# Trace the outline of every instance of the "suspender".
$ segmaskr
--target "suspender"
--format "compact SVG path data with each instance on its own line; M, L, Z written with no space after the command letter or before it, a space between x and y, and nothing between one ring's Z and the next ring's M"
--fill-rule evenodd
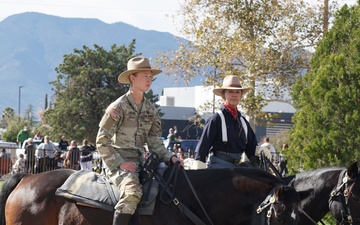
M218 112L219 116L220 114L222 129L222 136L223 142L227 142L228 141L227 136L227 132L225 119L222 111L220 109Z
M225 118L222 111L220 110L217 111L217 112L219 115L221 119L222 129L222 134L223 142L227 142L228 140L226 125ZM247 125L243 117L240 114L240 120L242 124L243 130L244 128L245 136L245 137L247 141L248 129Z

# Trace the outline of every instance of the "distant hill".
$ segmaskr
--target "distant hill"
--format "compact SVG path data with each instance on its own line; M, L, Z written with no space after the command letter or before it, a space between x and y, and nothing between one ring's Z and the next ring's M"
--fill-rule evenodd
M176 37L169 33L150 30L143 30L127 24L120 22L108 24L96 19L65 18L38 13L23 13L11 16L0 22L0 84L1 88L0 97L0 114L5 107L12 107L18 114L19 94L19 86L24 86L21 90L21 114L24 115L24 111L31 103L35 108L36 113L39 108L44 108L44 104L45 94L52 95L51 86L49 82L55 80L56 76L55 69L63 60L63 55L73 53L75 48L80 50L84 45L91 48L96 44L108 50L112 44L128 46L132 39L136 39L136 53L142 53L143 56L149 57L154 59L158 51L164 51L178 48L178 43ZM186 85L183 83L175 83L173 78L163 75L159 75L153 84L152 88L156 94L161 94L162 88L167 87L181 87ZM201 81L192 81L191 85L200 85Z

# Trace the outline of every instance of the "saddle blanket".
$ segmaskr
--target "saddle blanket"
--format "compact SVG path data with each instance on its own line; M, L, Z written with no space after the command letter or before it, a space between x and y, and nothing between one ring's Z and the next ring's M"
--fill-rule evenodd
M119 199L120 193L118 189L113 186L105 176L88 170L81 170L75 172L66 180L62 186L57 189L55 195L64 197L72 200L78 202L82 203L112 212L114 211L114 207ZM158 183L154 178L152 182L148 182L143 185L143 191L149 191L149 193L144 193L143 198L139 204L137 210L140 215L153 215L154 210L155 206L155 201L158 191ZM148 199L144 199L145 196ZM151 186L149 189L149 184Z

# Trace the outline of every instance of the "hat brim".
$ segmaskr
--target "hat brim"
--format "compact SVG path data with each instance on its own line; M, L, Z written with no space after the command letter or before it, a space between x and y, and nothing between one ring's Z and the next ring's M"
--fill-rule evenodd
M241 88L231 87L228 87L224 88L215 88L213 89L213 93L218 96L222 96L223 90L240 90L242 91L242 95L244 95L252 88Z
M163 70L151 69L139 69L135 70L128 70L121 73L118 77L118 82L124 84L130 84L129 76L138 72L145 71L151 71L153 76L160 74L162 71Z

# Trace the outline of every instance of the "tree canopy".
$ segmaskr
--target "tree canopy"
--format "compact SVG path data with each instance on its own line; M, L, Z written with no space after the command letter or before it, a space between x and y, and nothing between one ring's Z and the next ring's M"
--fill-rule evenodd
M52 107L45 110L43 114L43 123L51 126L50 134L53 139L59 139L63 135L75 140L80 141L86 138L94 143L98 129L98 125L108 105L128 90L128 85L119 84L117 80L118 76L121 72L126 70L127 60L139 54L134 54L135 46L135 39L127 46L119 46L113 45L108 52L102 47L94 44L94 50L84 45L82 49L75 49L73 54L65 55L64 62L55 69L58 75L55 81L51 82L55 94L54 102L51 102Z
M251 91L247 94L247 98L242 101L243 106L250 117L250 123L254 129L255 118L266 117L261 110L270 99L278 99L282 97L283 92L295 82L297 76L307 70L310 54L306 49L313 47L322 36L323 14L323 5L319 4L314 6L298 0L280 0L276 1L250 0L237 1L229 0L189 0L184 3L176 18L183 25L179 30L189 41L181 41L179 49L163 53L158 56L158 62L164 70L165 74L187 81L196 76L204 76L204 85L216 85L220 83L225 75L232 74L238 75L243 82L243 86L251 87ZM329 10L331 16L333 8Z
M350 7L344 5L336 14L333 25L329 31L319 43L313 56L310 63L311 70L301 78L299 78L293 88L293 94L294 106L297 110L293 118L294 125L290 135L291 144L288 152L289 162L293 168L313 169L331 165L342 166L348 166L350 162L360 159L360 111L360 9L359 5Z

